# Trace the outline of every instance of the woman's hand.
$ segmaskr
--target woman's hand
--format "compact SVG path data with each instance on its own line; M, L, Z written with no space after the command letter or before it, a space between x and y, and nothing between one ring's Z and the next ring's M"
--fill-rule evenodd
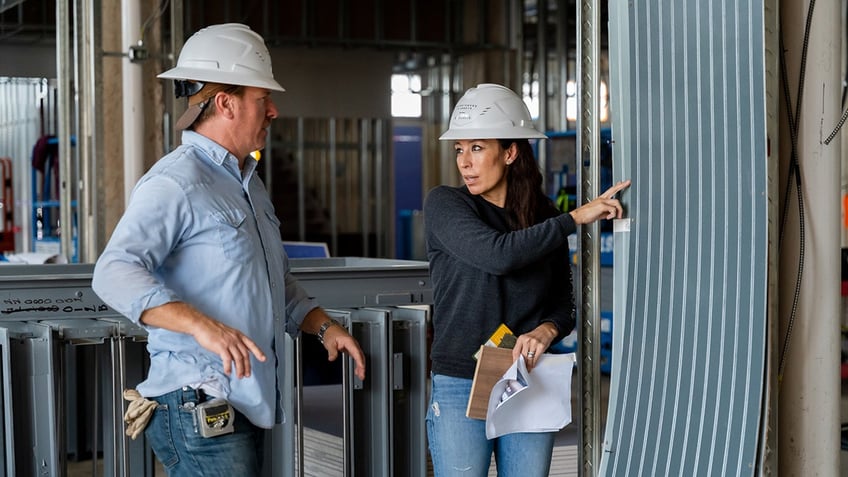
M568 213L570 213L576 224L580 225L592 223L600 219L608 219L621 218L623 214L622 206L619 200L614 198L617 193L630 186L632 180L620 181L611 187L597 198L588 203L581 206Z
M527 333L521 335L516 339L516 343L513 349L513 360L517 360L523 354L528 371L532 370L538 360L551 344L554 339L558 334L558 330L554 324L550 322L546 322L541 324L533 330Z

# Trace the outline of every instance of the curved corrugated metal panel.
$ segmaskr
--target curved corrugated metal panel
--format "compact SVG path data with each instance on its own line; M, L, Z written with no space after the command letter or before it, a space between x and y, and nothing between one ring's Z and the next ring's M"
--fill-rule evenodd
M613 370L600 476L663 475L685 476L753 475L756 469L765 362L767 259L767 155L763 4L759 1L687 0L676 2L611 0L610 4L610 37L614 149L618 177L632 177L634 187L624 196L630 223L619 224L616 240Z

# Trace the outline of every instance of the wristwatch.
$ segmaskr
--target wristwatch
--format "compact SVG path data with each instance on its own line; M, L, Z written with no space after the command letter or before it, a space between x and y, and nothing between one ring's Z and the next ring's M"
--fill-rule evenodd
M324 335L327 330L330 326L336 325L340 326L342 325L333 319L329 319L323 323L318 331L317 336L318 341L322 344L324 343Z

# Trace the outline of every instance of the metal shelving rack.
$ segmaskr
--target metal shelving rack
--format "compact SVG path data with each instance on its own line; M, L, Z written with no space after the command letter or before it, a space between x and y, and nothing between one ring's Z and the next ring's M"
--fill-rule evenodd
M106 306L90 289L92 264L56 265L7 265L0 268L0 403L4 409L0 422L0 475L64 475L69 454L90 452L95 456L102 452L105 474L116 476L153 476L153 456L142 438L132 442L124 436L122 389L138 384L146 371L145 331ZM344 398L345 452L344 475L388 476L392 475L425 476L426 460L425 432L423 427L426 395L426 330L432 296L427 262L356 258L330 258L326 259L292 259L292 271L305 288L348 327L363 346L370 368L365 382L355 381L350 364L345 359ZM295 419L290 419L270 431L265 476L294 476L296 459L304 453L295 451L296 436ZM295 409L293 340L280 337L285 349L281 369L284 408ZM94 365L78 360L71 351L87 345L96 349ZM91 422L95 431L86 437L92 442L80 442L73 427Z

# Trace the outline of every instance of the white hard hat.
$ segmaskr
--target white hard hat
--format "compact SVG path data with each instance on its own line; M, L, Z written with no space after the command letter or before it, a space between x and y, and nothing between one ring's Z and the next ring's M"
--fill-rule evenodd
M515 92L503 86L495 84L481 84L469 89L456 104L449 125L449 129L440 136L439 140L502 139L545 138L548 137L537 130L534 126L527 106Z
M209 26L194 33L184 44L175 67L158 75L159 78L203 82L210 82L230 85L249 86L278 91L286 91L273 77L270 55L262 37L245 25L236 23L228 23Z
M176 124L177 129L185 129L191 126L202 112L211 94L221 90L221 85L249 86L279 91L286 91L273 77L270 55L262 37L245 25L236 23L229 23L209 26L194 33L184 44L175 67L158 75L159 78L175 80L175 93L177 97L189 96L189 107L178 120ZM205 91L202 98L196 97L201 91Z

